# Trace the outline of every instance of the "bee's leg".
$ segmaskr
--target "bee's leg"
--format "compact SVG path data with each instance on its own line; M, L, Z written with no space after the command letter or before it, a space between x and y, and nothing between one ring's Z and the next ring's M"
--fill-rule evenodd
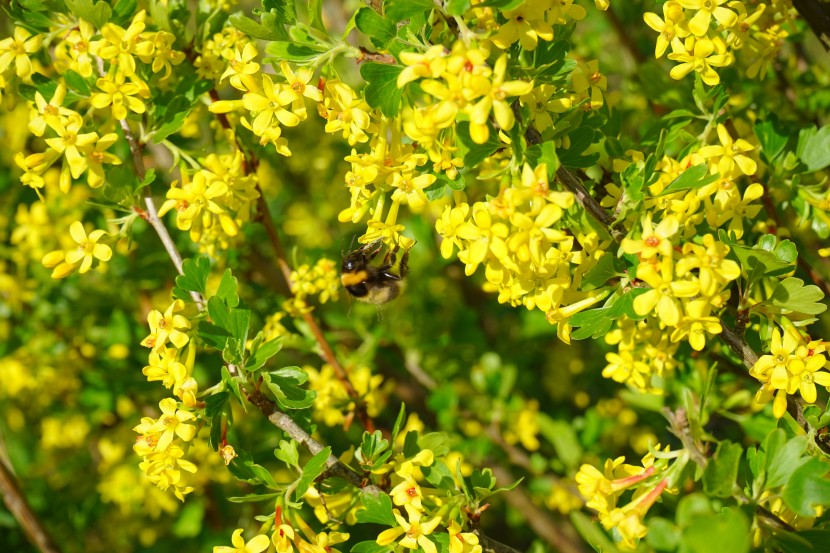
M383 265L390 267L394 266L396 261L396 255L400 247L396 244L394 248L388 251L384 259Z
M408 264L409 250L407 249L404 253L402 257L400 266L400 270L399 270L401 278L405 278L407 273L408 268Z
M367 262L371 261L379 254L383 247L382 239L378 239L362 247L361 250Z

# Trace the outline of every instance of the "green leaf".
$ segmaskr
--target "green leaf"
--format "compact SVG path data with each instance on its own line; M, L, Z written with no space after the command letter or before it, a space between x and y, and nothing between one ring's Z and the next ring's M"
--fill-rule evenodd
M350 553L388 553L390 550L389 546L385 545L379 545L374 539L369 541L363 541L356 544L351 548Z
M720 176L719 174L709 175L708 164L700 164L687 169L671 182L660 194L660 196L684 190L695 189L700 188L717 180Z
M767 476L765 484L765 489L771 489L786 484L796 470L809 461L810 457L802 457L806 451L807 445L807 436L798 436L790 440L781 446L777 447L777 441L780 437L775 438L776 441L770 441L768 446L773 445L776 449L767 452ZM782 436L784 431L780 431Z
M287 34L283 26L275 25L268 27L249 18L239 13L230 16L228 20L233 26L246 35L252 38L270 41L277 41L287 38Z
M112 22L121 26L125 26L131 21L137 6L137 0L115 0L113 7L113 12L111 20Z
M279 488L268 470L261 466L253 462L250 453L243 451L237 451L238 457L234 458L228 466L229 471L239 480L253 484L259 484L264 485L272 489L277 489Z
M622 274L615 266L617 258L612 253L605 253L599 260L596 265L589 270L582 279L580 289L587 291L592 290L600 287L607 283L609 280Z
M231 337L230 332L221 327L205 321L200 321L197 330L197 336L210 347L216 350L222 351L226 346L228 341Z
M110 5L106 2L101 0L93 4L93 0L64 0L67 8L75 15L93 24L99 28L103 27L110 19L112 12Z
M536 144L525 152L525 157L534 167L544 162L546 165L548 179L552 181L560 165L557 155L555 145L553 141L547 141L540 144Z
M777 284L769 300L763 303L777 307L785 313L789 311L811 315L816 315L822 313L827 309L827 305L822 302L825 296L821 289L814 285L805 285L803 280L793 277L788 277Z
M280 61L284 60L294 62L306 62L316 59L322 54L326 52L326 49L307 44L299 44L294 42L282 41L275 41L268 44L265 49L266 53Z
M198 256L195 260L190 258L184 260L182 266L183 274L176 278L176 283L177 287L187 292L197 292L203 295L206 293L206 284L210 269L210 261L208 257L204 256ZM184 296L190 297L188 293Z
M208 418L212 418L221 413L224 409L229 399L230 395L228 391L220 391L204 398L205 406L205 414Z
M704 516L695 518L690 525L683 529L683 542L690 553L711 553L713 549L713 544L717 544L717 551L727 551L731 553L749 553L751 546L751 538L750 525L746 516L739 510L731 508L724 508L719 514L712 516Z
M376 430L372 433L364 432L362 437L362 441L360 446L355 453L355 457L359 463L370 470L379 466L377 462L378 457L389 447L389 441L383 438L380 430Z
M820 529L810 529L797 532L789 532L779 531L774 533L773 538L769 542L764 544L768 550L777 551L781 551L784 553L822 553L830 551L830 530Z
M817 458L811 458L793 472L782 492L782 498L789 508L804 517L812 517L817 516L815 507L830 505L830 481L823 477L830 469L830 465Z
M650 517L648 521L648 533L646 537L647 543L653 548L658 551L672 552L676 550L681 538L680 529L675 525L666 519L658 517Z
M740 445L727 440L718 444L714 459L708 463L703 476L704 489L710 496L727 498L732 496L733 492L737 487L736 481L741 458L743 454L743 449Z
M394 22L401 21L434 9L437 6L433 0L386 0L383 5L384 15Z
M469 122L465 121L458 123L456 127L459 139L466 148L463 159L465 167L475 167L503 146L495 134L491 132L487 141L483 144L478 144L473 141L469 132Z
M283 493L267 493L263 494L252 494L241 496L229 497L228 500L233 503L242 503L255 502L266 501L274 499L281 496Z
M282 336L261 344L260 344L254 349L246 361L245 368L248 371L254 371L260 368L272 357L282 349Z
M363 7L355 14L355 23L359 31L370 38L374 45L383 48L387 42L396 37L397 32L395 23L383 17L369 7Z
M185 120L189 114L191 110L189 108L178 112L171 118L157 128L151 133L151 137L154 144L160 144L171 135L179 131L184 124Z
M807 172L812 172L824 169L826 167L830 166L830 126L825 126L816 132L803 134L799 138L799 147L798 145L799 156L801 160L807 168Z
M236 278L232 274L231 269L227 268L224 272L216 293L216 296L223 300L224 303L230 307L236 307L239 303L239 298L237 294L238 282Z
M764 121L758 120L754 127L754 131L758 139L761 146L760 153L766 163L771 164L782 153L788 142L788 136L778 129L778 119L773 115Z
M286 368L291 370L281 369L280 371L266 372L261 372L260 375L282 409L302 409L310 407L316 397L316 392L301 388L300 385L307 379L307 375L301 370L294 368ZM298 378L295 373L302 373L305 378Z
M748 284L752 286L765 276L770 277L783 275L792 271L794 263L790 259L793 251L789 244L779 251L780 246L771 252L764 248L760 242L752 248L736 244L730 244L731 249L737 258L742 268L747 274Z
M361 493L360 500L364 508L356 512L356 517L358 522L363 523L375 523L392 527L397 526L397 521L393 515L392 506L392 502L389 496L382 493L375 495L367 493Z
M522 4L526 0L486 0L478 5L477 3L477 8L491 7L496 8L500 11L510 10Z
M301 476L295 489L295 500L300 501L311 485L322 473L331 454L331 447L327 446L312 457L305 465Z
M446 2L445 9L447 14L453 16L461 16L470 8L471 2L470 0L449 0Z
M421 467L420 469L426 480L436 488L446 490L450 490L454 491L456 487L452 473L445 463L437 459L430 467Z
M274 454L277 459L283 461L290 467L299 467L299 456L297 444L294 440L280 440L278 449L275 449Z
M399 413L393 426L391 437L391 441L393 442L396 440L397 436L405 421L406 417L406 406L403 401L400 408Z
M403 90L397 87L397 79L403 68L400 66L375 63L365 63L360 66L360 74L368 82L364 92L367 103L374 108L379 108L383 114L389 117L395 117L399 113Z

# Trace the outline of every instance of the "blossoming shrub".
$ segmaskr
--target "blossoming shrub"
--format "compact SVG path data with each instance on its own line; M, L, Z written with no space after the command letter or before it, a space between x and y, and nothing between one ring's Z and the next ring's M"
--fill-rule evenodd
M830 290L830 131L827 54L790 1L399 0L352 2L125 0L10 1L0 46L0 195L0 381L2 447L8 509L0 512L2 550L33 551L27 540L65 551L379 552L584 551L673 551L826 550L830 462L826 298ZM377 256L349 278L390 270L406 287L399 299L379 307L358 303L340 287L340 258L367 243Z

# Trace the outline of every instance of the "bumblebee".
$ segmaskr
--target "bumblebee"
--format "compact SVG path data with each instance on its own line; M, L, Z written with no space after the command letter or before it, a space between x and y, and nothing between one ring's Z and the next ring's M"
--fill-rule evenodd
M347 292L357 300L378 305L386 303L398 297L402 291L406 274L409 251L405 250L400 259L400 263L395 263L400 249L399 245L387 250L380 265L371 265L372 261L383 251L384 247L382 239L378 239L359 248L349 253L344 257L341 267L341 281Z

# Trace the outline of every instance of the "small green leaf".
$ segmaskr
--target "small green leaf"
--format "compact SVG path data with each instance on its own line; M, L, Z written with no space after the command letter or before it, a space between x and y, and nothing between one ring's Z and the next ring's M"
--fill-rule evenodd
M228 466L229 471L239 480L253 484L259 484L264 485L272 489L277 489L279 488L268 470L261 466L253 462L250 453L243 451L238 451L238 457L234 458Z
M446 2L445 9L447 14L453 16L461 16L470 8L471 2L470 0L449 0Z
M399 413L393 426L391 437L391 441L394 442L397 436L405 421L406 417L406 406L402 401Z
M396 37L396 27L395 23L383 17L369 7L363 7L355 14L355 23L358 29L364 34L370 38L375 45L382 48L388 42Z
M294 440L281 440L278 448L273 452L276 458L284 462L290 467L299 467L299 456L297 444Z
M806 451L807 447L807 436L799 436L790 440L773 451L767 453L767 476L765 484L765 489L771 489L786 484L796 470L809 461L810 457L802 457Z
M393 527L398 525L392 510L392 502L389 496L382 493L375 495L367 493L362 493L360 499L364 509L357 511L356 516L358 522L363 523L375 523Z
M270 372L261 372L260 375L282 409L302 409L310 407L316 397L316 392L301 388L300 384L305 381L298 378L289 372L284 371L282 374L278 371ZM305 380L307 376L303 372Z
M789 138L778 129L778 119L773 115L764 121L758 120L754 127L754 131L758 139L761 146L760 153L766 163L771 164L782 152L786 146Z
M86 80L78 73L70 69L69 69L62 73L68 87L69 88L75 91L82 96L88 97L90 94L90 89Z
M365 63L360 66L360 74L368 82L364 92L367 103L374 108L379 108L383 114L389 117L395 117L399 113L403 90L397 87L397 79L403 68L400 66L375 63Z
M210 259L204 256L200 256L194 259L184 259L182 267L184 273L176 278L176 286L188 292L197 292L204 295L206 292L206 284L210 269Z
M827 305L822 302L825 296L821 289L814 285L805 285L803 280L793 277L788 277L777 284L769 300L763 303L772 305L786 312L793 312L814 315L822 313L827 309Z
M204 398L205 406L205 414L208 418L212 418L222 412L226 405L229 399L229 393L226 391L220 391Z
M798 514L805 517L812 517L817 516L815 507L830 505L830 482L824 477L830 469L830 465L817 458L810 458L796 470L792 474L782 492L782 497L787 506Z
M75 15L93 24L99 28L103 27L109 20L113 11L108 3L102 0L93 4L93 0L64 0L67 8Z
M264 494L250 494L245 496L241 496L229 497L228 500L233 503L242 503L255 502L266 501L274 499L281 496L283 493L266 493Z
M238 282L236 278L232 274L231 269L227 268L224 273L216 292L216 296L223 300L225 304L231 307L236 307L239 303L239 298L237 294Z
M248 371L254 371L260 368L272 357L282 349L282 338L279 337L269 341L258 345L252 352L246 361L245 368Z
M294 42L284 41L273 41L268 44L265 49L267 53L278 61L305 62L316 59L326 52L326 49L303 43L299 44Z
M389 546L385 545L379 545L374 539L369 541L363 541L356 544L351 548L350 553L388 553L390 550Z
M331 447L327 446L312 457L305 465L301 476L295 489L295 500L300 501L311 485L322 473L331 454Z
M386 0L384 3L384 15L394 22L401 21L434 9L437 6L433 0Z
M262 40L273 41L277 41L287 38L287 34L283 26L277 25L268 27L249 18L239 13L230 16L228 20L234 27L249 37Z
M710 495L716 497L731 497L737 486L736 481L741 458L743 454L743 449L740 445L727 440L718 444L718 448L712 461L708 463L703 476L704 489Z
M826 167L830 166L830 126L824 126L816 132L800 135L798 148L799 156L801 160L807 168L807 172L812 172L824 169Z
M709 169L707 164L699 164L687 169L671 182L660 194L661 196L684 190L697 189L709 184L719 178L720 174L708 175Z

